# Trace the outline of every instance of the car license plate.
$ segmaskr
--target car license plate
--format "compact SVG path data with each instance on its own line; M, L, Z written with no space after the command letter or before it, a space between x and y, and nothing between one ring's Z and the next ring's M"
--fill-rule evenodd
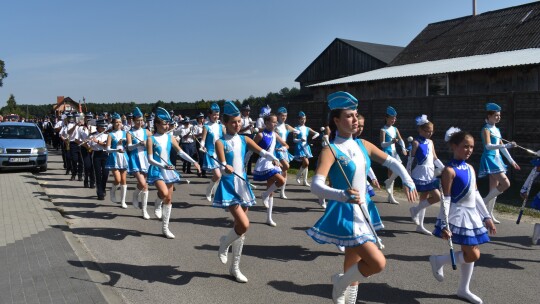
M14 163L29 162L29 158L10 158L9 161L10 162Z

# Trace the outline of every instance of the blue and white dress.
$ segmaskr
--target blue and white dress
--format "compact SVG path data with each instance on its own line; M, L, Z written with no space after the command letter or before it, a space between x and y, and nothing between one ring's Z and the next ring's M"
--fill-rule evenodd
M204 145L207 150L205 154L203 165L203 170L208 171L221 167L209 156L212 156L217 159L217 156L215 152L215 142L223 136L223 132L222 125L216 122L210 122L204 125L207 132Z
M148 156L146 148L143 146L137 146L136 148L128 152L128 158L129 168L128 173L133 174L136 172L147 173L149 168ZM136 130L132 128L130 132L132 139L132 145L138 144L140 139L146 143L147 137L147 130L144 128L140 128Z
M122 140L120 145L124 148L124 152L110 152L107 159L105 167L111 170L125 170L129 169L129 166L126 152L126 132L122 130L112 132L108 134L111 136L111 149L117 149L120 140Z
M480 162L479 177L483 177L492 174L501 173L506 173L507 168L502 159L499 149L491 150L487 149L483 134L481 134L482 141L484 148L481 158ZM494 125L486 124L482 130L482 132L487 129L490 134L490 140L489 138L491 144L499 144L501 136L500 130Z
M305 232L318 243L331 243L339 246L352 247L361 245L368 241L376 243L376 239L371 230L360 208L367 212L367 208L366 204L352 204L345 202L329 200L324 214L313 227ZM361 140L345 139L337 136L333 143L330 144L336 155L347 177L352 184L353 188L358 189L365 202L369 199L366 189L366 176L370 166L370 159L366 150ZM347 190L349 187L337 163L334 162L331 167L328 176L333 188Z
M163 163L164 159L170 166L172 164L170 160L170 153L172 145L172 134L156 134L151 137L153 148L153 155L149 155L148 157L153 157L153 161L154 160L159 163ZM180 176L176 170L169 170L152 165L151 164L148 171L147 182L150 185L154 185L156 181L161 180L167 184L178 183L180 182Z
M472 246L489 242L488 232L483 223L483 218L476 205L476 196L479 195L476 186L476 179L474 175L474 169L463 160L452 160L447 166L452 167L456 175L453 180L451 188L451 201L449 211L449 229L452 234L452 241L456 244ZM436 237L441 237L444 223L444 211L442 206L438 216L433 233Z
M256 199L251 188L247 182L248 178L246 173L244 170L244 157L248 149L246 144L245 137L237 134L233 135L226 134L219 140L223 143L226 163L234 168L234 172L240 176L244 176L245 182L233 174L223 174L217 187L213 202L213 207L224 208L234 205L239 204L244 207L249 207L256 204Z
M372 225L376 231L380 230L385 228L384 224L383 224L377 207L375 203L371 198L372 197L376 195L374 189L368 181L366 185L367 199L367 203L366 201L368 211L370 216L370 220ZM370 168L368 171L368 176L373 179L377 179L372 169Z
M435 176L435 170L433 152L433 143L432 141L421 136L419 136L416 140L418 143L418 147L414 156L416 163L416 167L411 171L411 176L415 184L416 188L418 192L427 192L439 188L439 180Z
M395 138L397 138L397 132L398 132L396 127L392 126L389 127L385 125L381 130L384 131L385 135L384 142L389 142L393 140ZM389 155L396 159L397 161L402 162L400 157L398 153L397 152L395 143L392 144L387 147L383 148L382 147L383 153L384 152Z
M284 160L288 162L292 161L295 158L288 151L288 150L283 151L279 151L282 149L286 149L278 142L276 142L276 147L275 155L278 160ZM287 128L287 124L283 123L279 124L279 122L275 130L279 135L282 139L283 141L287 141L287 136L288 138L289 131Z
M309 128L305 126L297 126L296 128L299 132L300 133L296 135L296 139L304 139L304 141L296 142L295 145L295 152L294 159L301 162L302 158L311 158L313 157L309 144L308 145Z
M255 168L253 174L253 179L256 181L266 181L276 174L282 173L280 167L274 165L272 161L270 161L263 157L259 157L256 163ZM265 130L261 131L262 137L261 141L258 144L261 148L272 154L275 152L274 149L276 145L276 132Z

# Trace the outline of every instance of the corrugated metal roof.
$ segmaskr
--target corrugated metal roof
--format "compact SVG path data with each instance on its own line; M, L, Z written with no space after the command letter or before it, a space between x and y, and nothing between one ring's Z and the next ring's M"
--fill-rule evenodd
M466 71L498 68L512 66L535 64L540 63L540 48L526 49L513 51L447 59L387 67L363 73L315 84L308 87L333 85L347 83L362 82L386 79L429 75L451 73Z

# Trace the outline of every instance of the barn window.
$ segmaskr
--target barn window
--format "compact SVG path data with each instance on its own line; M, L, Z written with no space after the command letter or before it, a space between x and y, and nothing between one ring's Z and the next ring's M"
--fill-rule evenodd
M427 76L427 96L448 95L449 93L448 77L447 73L442 75L433 75Z

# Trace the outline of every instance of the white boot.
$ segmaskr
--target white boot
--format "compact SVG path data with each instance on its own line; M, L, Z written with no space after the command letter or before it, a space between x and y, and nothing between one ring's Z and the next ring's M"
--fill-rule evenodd
M229 271L231 275L235 277L237 282L244 283L248 282L248 280L241 272L239 268L240 261L242 250L244 243L245 237L243 234L241 237L236 240L232 243L232 248L233 260L230 266L230 267Z
M228 256L228 251L231 244L240 237L235 231L233 227L227 235L222 236L220 239L220 246L218 250L218 256L220 260L223 264L226 264L228 259L227 254Z
M207 187L205 195L207 200L210 202L212 201L212 195L213 189L215 182L211 180L208 186Z
M303 184L304 186L308 186L309 188L310 184L308 183L308 179L309 171L307 166L304 170L303 180Z
M261 198L262 196L263 203L266 208L269 208L270 194L272 194L277 188L276 184L275 183L271 185L270 186L266 191L262 193Z
M319 201L319 205L324 209L326 209L327 203L325 199L319 198L318 201Z
M173 239L176 237L170 232L169 227L169 222L172 209L172 204L164 204L162 208L163 209L162 224L162 232L165 237L169 239Z
M346 294L345 304L356 304L357 297L358 291L358 285L353 285L355 286L351 286L347 287Z
M297 172L296 176L296 180L298 184L302 184L301 183L302 176L304 169L303 167L300 167Z
M160 219L162 218L162 199L158 198L160 197L158 196L155 201L154 204L154 213L157 218Z
M481 304L484 302L479 297L472 293L469 289L469 285L473 272L474 266L474 262L470 263L461 263L461 275L459 279L459 287L457 292L457 296L461 298L465 299L471 303L477 304Z
M127 186L128 185L121 185L121 207L125 209L128 208L127 204L126 204Z
M137 188L134 189L132 196L132 204L134 208L138 209L140 208L139 199L139 195L143 192Z
M285 182L281 188L280 191L280 198L285 199L287 199L287 196L285 195L285 191L287 180L285 180Z
M496 224L500 224L500 221L495 218L494 215L493 211L494 209L497 197L498 196L496 196L487 203L486 206L493 222Z
M142 197L141 203L142 215L143 219L149 219L150 217L147 211L147 207L148 197L149 192L147 191L142 191L141 194L141 199Z
M272 227L276 227L277 225L272 219L273 200L273 196L270 196L268 201L269 201L267 213L267 219L266 223L270 226Z
M429 259L431 265L433 276L438 280L436 281L442 282L444 279L444 271L443 266L447 264L451 264L451 259L450 255L432 255ZM455 252L455 256L456 264L460 264L464 263L463 253L460 251L456 253Z
M363 277L358 268L357 263L348 269L344 274L337 274L332 277L333 289L332 295L334 303L339 304L345 304L345 293L350 284L354 282L360 281Z
M112 203L118 203L118 201L116 197L116 192L118 185L114 185L114 183L111 187L110 194L110 198Z
M389 179L385 181L385 185L386 191L388 194L388 202L392 204L399 204L399 202L394 198L393 194L394 180L391 180Z

